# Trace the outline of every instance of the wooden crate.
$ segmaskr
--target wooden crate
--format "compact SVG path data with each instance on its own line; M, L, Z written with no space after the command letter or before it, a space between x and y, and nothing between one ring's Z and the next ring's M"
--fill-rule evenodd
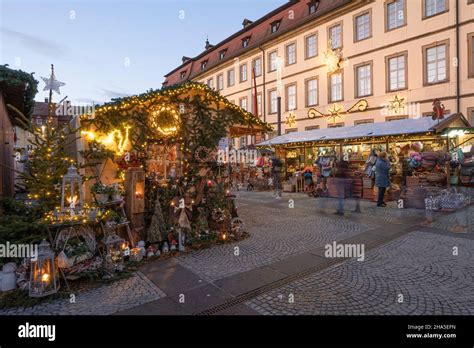
M371 178L369 178L365 177L364 179L363 177L363 188L365 189L369 189L373 188L374 182L375 181Z
M365 199L372 199L373 197L373 189L371 188L364 188L363 190L362 197Z

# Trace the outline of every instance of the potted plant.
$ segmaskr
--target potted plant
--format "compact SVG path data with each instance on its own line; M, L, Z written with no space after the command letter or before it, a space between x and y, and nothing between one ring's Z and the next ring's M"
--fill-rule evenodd
M114 183L113 185L112 183L112 200L115 201L119 201L123 200L124 192L121 188L118 183Z
M96 182L91 188L91 192L98 203L106 203L109 199L109 195L107 191L107 186L99 182Z

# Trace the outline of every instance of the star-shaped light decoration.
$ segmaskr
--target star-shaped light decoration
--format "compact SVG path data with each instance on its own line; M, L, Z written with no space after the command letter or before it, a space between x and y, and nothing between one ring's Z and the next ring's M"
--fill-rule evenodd
M406 108L406 99L397 95L395 95L395 97L391 100L389 100L389 104L388 107L389 111L393 111L395 113L399 113Z
M339 114L343 111L343 107L342 106L337 104L333 104L327 111L329 113L328 118L333 120L333 123L335 123L337 118L341 118L343 117Z
M285 124L289 127L294 127L292 126L296 125L296 118L295 114L291 112L286 118Z
M41 78L45 83L46 84L43 90L44 91L52 90L58 94L60 94L60 90L59 88L65 85L65 83L58 81L55 76L53 71L51 74L50 78L41 77Z
M329 40L327 49L323 54L324 58L324 62L327 68L329 73L333 73L341 68L341 65L343 62L341 49L337 48L338 49L333 49L331 40Z

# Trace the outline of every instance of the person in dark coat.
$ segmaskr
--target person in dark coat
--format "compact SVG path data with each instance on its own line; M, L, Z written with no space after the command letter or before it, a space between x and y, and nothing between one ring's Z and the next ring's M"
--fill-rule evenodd
M383 151L378 154L378 157L375 164L375 186L378 187L378 196L377 207L385 207L386 205L384 202L384 197L387 187L390 187L390 179L389 174L391 165L387 157L387 153Z
M281 182L280 177L282 169L282 165L283 165L282 161L277 158L275 154L271 159L271 173L273 181L275 199L281 199L282 193Z

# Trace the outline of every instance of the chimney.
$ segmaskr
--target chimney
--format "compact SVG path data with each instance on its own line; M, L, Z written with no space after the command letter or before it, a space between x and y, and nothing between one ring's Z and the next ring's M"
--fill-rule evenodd
M44 100L45 103L49 103L49 98L47 97L45 97Z
M246 18L245 18L242 23L243 27L245 28L254 22L250 20Z

